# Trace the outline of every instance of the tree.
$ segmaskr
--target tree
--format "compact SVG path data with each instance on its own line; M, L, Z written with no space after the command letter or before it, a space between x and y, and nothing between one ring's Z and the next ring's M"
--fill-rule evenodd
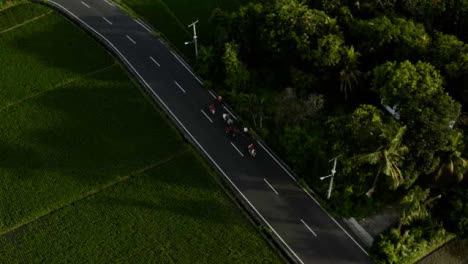
M283 152L288 162L291 164L295 171L301 175L307 174L307 167L312 163L314 154L316 153L317 146L316 138L309 134L306 129L302 126L296 125L291 126L285 126L285 127L279 138L279 142Z
M269 6L265 19L265 23L262 27L261 40L265 43L264 47L281 58L286 60L294 58L299 58L303 60L313 60L313 51L317 46L317 39L326 35L338 33L338 26L335 20L322 11L308 8L308 6L297 0L276 0Z
M237 108L243 116L247 116L251 118L247 119L252 123L255 128L263 129L263 125L269 102L263 97L253 93L236 93L235 91L231 91L231 95Z
M380 60L387 58L400 59L417 58L426 53L430 43L430 37L426 32L422 24L414 23L413 21L398 17L380 16L369 20L355 20L350 26L351 35L354 37L360 51L371 57L375 61L376 57Z
M211 77L212 75L212 69L216 60L213 48L210 46L201 46L200 49L199 55L197 61L197 65L198 73L205 77Z
M293 67L292 67L290 71L292 87L294 87L298 96L303 97L308 95L313 92L317 89L318 78L312 73L302 71Z
M353 156L358 153L371 152L378 148L383 144L386 144L386 139L381 135L388 124L386 124L382 117L382 112L372 105L361 105L353 111L349 119L346 120L347 124L345 126L345 133L350 136L344 139L349 143L352 143ZM339 129L343 130L342 127Z
M275 117L274 117L277 127L280 127L280 125L284 125L303 124L307 120L317 115L317 114L322 108L324 104L324 99L322 95L310 94L306 99L302 99L297 97L295 89L291 88L287 88L276 97L275 112Z
M464 239L468 238L468 181L464 180L456 185L441 189L443 198L434 207L432 211L433 216L438 220L443 223L444 228L448 231L457 235L460 239Z
M335 17L338 17L336 16L339 12L339 8L340 9L342 5L340 0L322 0L322 7L323 9L326 13Z
M461 239L468 238L468 189L466 184L461 186L457 186L453 195L448 199L449 203L447 210L449 213L448 217L444 219L447 223L447 226L450 231L455 232Z
M422 22L430 28L432 28L433 23L438 20L438 19L446 9L446 1L434 0L399 0L398 5L403 12L409 15L417 20Z
M430 61L439 69L440 69L446 79L447 86L451 95L457 99L462 101L463 103L468 102L468 98L466 92L468 89L468 46L453 35L448 35L438 32L436 32L430 55Z
M465 33L468 32L468 0L454 0L450 1L445 1L445 8L444 12L440 15L439 19L436 24L438 28L445 32L456 35L464 41L468 41L468 35Z
M340 90L344 95L346 100L349 92L353 90L353 89L359 82L359 78L361 74L358 68L358 60L360 53L354 50L353 46L349 47L345 47L344 50L342 60L342 68L339 74L340 86Z
M347 157L356 157L373 152L382 146L387 146L392 138L386 138L384 134L384 130L391 130L396 132L398 129L398 124L393 120L385 117L381 111L374 106L370 105L360 105L351 114L330 118L327 124L328 138L329 136L331 142L335 142L332 148L332 152L341 154ZM355 159L353 163L357 163Z
M344 47L344 41L342 37L338 35L334 34L328 34L318 39L317 44L318 42L318 48L313 53L315 58L314 63L319 67L330 67L338 65L340 63L342 55L342 50Z
M250 76L248 71L243 63L238 57L239 48L237 44L229 42L225 43L225 52L222 60L223 60L225 67L225 72L226 76L225 83L230 89L236 91L240 91L245 90L248 84Z
M404 141L411 151L406 162L413 163L412 167L417 169L419 173L423 173L429 175L437 169L440 161L439 153L447 150L452 134L457 132L449 125L457 120L461 109L460 104L451 98L444 90L442 86L443 80L439 72L431 64L420 62L413 64L407 60L401 63L389 62L375 68L373 72L373 87L386 104L391 105L396 105L399 113L401 122L408 127L408 131L405 136Z
M239 8L239 10L230 16L227 28L227 32L228 37L238 43L243 53L248 57L256 54L255 59L258 61L259 57L265 59L264 53L265 53L260 36L265 23L265 19L267 12L263 4L250 2L246 5ZM225 41L224 37L219 45L224 45ZM225 21L223 18L221 21Z
M414 186L404 197L400 202L401 210L401 216L399 225L397 230L401 230L402 225L408 225L414 221L423 219L429 216L428 208L432 206L434 201L441 198L441 195L429 198L430 189L423 190L420 186Z
M402 139L404 134L406 130L406 127L401 127L398 132L393 138L387 146L382 146L378 148L375 152L359 156L358 159L361 162L366 162L377 166L377 173L372 187L367 193L368 196L370 196L374 193L377 182L380 175L382 172L388 178L389 184L390 189L394 190L404 182L404 178L401 171L399 167L403 160L405 155L408 151L407 147L402 144Z
M213 35L214 37L214 46L216 47L220 47L224 45L224 43L228 41L229 34L231 26L231 15L224 11L219 8L215 8L212 12L210 17L209 20L210 24L215 25L216 25L214 29Z
M465 43L459 40L456 36L444 34L440 32L435 32L435 37L431 47L431 51L430 53L431 57L431 61L434 65L440 69L444 69L445 66L450 63L457 60L458 57L463 53L468 52L468 48Z
M441 177L446 178L452 179L452 182L456 181L457 182L462 182L464 175L468 169L468 161L460 155L463 148L461 140L462 134L458 133L450 139L451 143L450 149L448 152L444 153L441 165L435 176L436 181L440 179Z

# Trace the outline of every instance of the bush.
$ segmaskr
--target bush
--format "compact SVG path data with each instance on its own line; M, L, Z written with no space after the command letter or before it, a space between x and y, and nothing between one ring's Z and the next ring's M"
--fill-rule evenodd
M429 253L434 249L447 241L452 236L446 233L445 229L431 218L427 218L414 224L403 231L393 228L379 235L372 246L371 251L371 256L376 264L401 264L413 263Z

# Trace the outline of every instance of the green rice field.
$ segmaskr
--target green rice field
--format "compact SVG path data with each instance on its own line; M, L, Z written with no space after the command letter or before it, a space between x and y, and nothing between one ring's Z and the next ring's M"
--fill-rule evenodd
M85 33L48 8L33 3L22 3L0 12L0 151L0 263L279 263L283 260L268 244L216 182L215 176L160 112L151 103L118 62L102 47Z

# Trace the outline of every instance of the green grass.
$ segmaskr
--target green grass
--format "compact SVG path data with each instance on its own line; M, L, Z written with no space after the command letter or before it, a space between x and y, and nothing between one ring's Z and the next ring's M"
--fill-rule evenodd
M83 32L56 14L52 14L35 22L4 34L0 42L0 60L5 64L0 73L2 87L0 95L0 191L0 233L33 219L80 197L90 190L164 159L184 148L182 140L160 115L156 115L152 107L128 78L126 74L105 51ZM21 5L30 9L34 4Z
M265 243L250 224L239 216L239 211L223 193L192 153L188 152L160 167L132 178L92 197L78 202L29 225L20 231L14 232L0 238L0 263L28 263L32 260L37 263L104 263L110 260L114 263L281 263L273 251L266 247Z
M7 9L0 13L0 32L1 32L13 26L24 23L26 21L47 13L51 10L45 7L37 7L27 3L28 2L23 2L19 4Z
M202 0L198 1L182 0L113 0L122 3L131 9L154 27L155 29L164 34L167 39L188 57L193 57L193 47L184 45L184 41L190 41L192 37L192 28L186 26L198 18L197 31L200 43L205 44L210 44L213 38L214 25L209 24L209 19L214 9L218 7L226 11L233 11L240 6L251 1L248 0Z
M50 11L39 5L25 3L0 12L0 23L13 29L0 34L0 166L0 263L151 263L155 262L166 263L274 263L282 260L224 193L207 168L163 115L159 113L107 51L86 34L54 12L26 24L22 23ZM12 23L11 16L14 12L18 17Z
M181 140L162 117L154 114L154 110L128 79L119 67L115 66L99 73L63 86L24 101L3 111L0 120L0 176L2 174L0 198L0 226L1 230L46 213L51 209L78 198L89 190L129 174L144 167L165 159L184 148Z
M105 50L83 32L77 31L75 26L69 23L55 13L41 18L31 23L7 32L0 35L0 61L2 65L0 72L1 87L0 92L0 108L5 106L32 94L49 89L58 84L78 78L84 74L89 73L113 64L114 60ZM29 3L13 7L16 14L41 13L48 11L42 6ZM9 12L10 8L0 13L0 21L7 20L3 13ZM37 7L38 11L30 11Z

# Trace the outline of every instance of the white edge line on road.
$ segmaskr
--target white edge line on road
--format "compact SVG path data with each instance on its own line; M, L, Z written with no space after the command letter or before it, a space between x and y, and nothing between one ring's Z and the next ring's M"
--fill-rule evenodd
M257 140L258 144L272 157L289 176L296 182L297 182L297 181L293 175L276 159L261 143L261 142Z
M136 44L136 42L128 35L126 35L127 39L128 39L134 44Z
M106 17L101 17L109 24L112 25L112 22L105 18Z
M203 83L190 69L178 56L179 55L175 54L171 49L170 51L177 60L187 69L200 84L203 85Z
M316 237L317 237L316 233L307 225L303 219L300 219L300 220L311 233Z
M146 30L150 33L152 33L151 28L150 30L147 26L137 19L135 19L133 20Z
M265 183L273 190L276 195L280 195L279 194L268 181L264 178Z
M305 193L316 202L319 207L339 226L342 230L358 247L368 256L369 256L368 252L345 230L323 207L320 204L305 188L302 188ZM298 181L289 173L289 172L273 155L262 145L260 141L257 141L260 146L275 160L292 179L296 182Z
M244 157L243 153L235 146L233 142L231 142L231 144L242 157Z
M310 198L314 200L321 209L333 220L352 241L368 256L369 256L368 252L347 232L336 220L336 219L329 214L314 197L304 188L302 188L307 194Z
M216 167L241 196L266 224L285 246L297 259L301 264L305 264L302 260L291 248L276 231L271 225L248 199L243 193L227 175L209 154L201 145L182 123L166 104L151 87L127 59L110 41L97 31L70 11L61 5L50 0L48 1L53 4L64 10L81 23L87 27L92 31L99 36L111 46L121 57L140 79L144 84L154 95L176 121L208 158Z
M201 111L206 118L212 123L213 123L212 119L207 115L203 109L201 109Z
M116 6L114 4L107 0L104 0L107 4L111 6Z
M81 2L82 4L88 8L90 8L90 6L86 3L82 1Z
M187 92L181 87L177 81L174 81L174 82L178 88L184 92L185 93Z
M150 56L149 59L150 57L150 61L151 59L159 68L160 66L160 65L154 58Z
M236 120L237 120L236 116L225 106L223 106L224 109Z
M217 98L215 94L210 90L208 90L208 91L213 98L216 99Z

